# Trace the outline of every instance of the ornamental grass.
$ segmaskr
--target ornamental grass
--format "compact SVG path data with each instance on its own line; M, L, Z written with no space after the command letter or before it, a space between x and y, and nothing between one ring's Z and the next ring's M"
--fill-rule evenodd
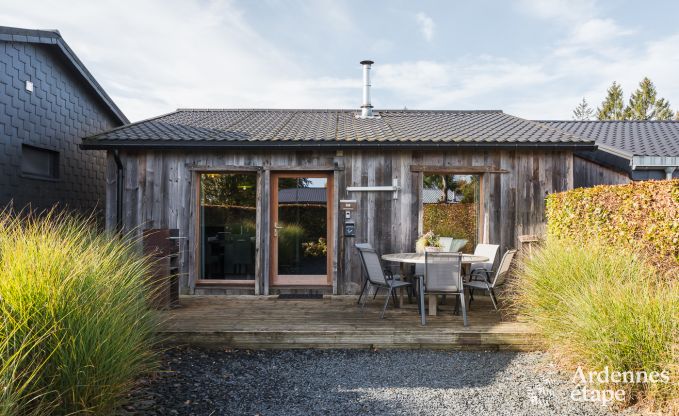
M533 324L548 346L572 373L580 366L584 371L604 371L607 366L610 370L622 372L631 371L667 371L670 375L670 382L644 383L624 383L602 387L625 390L625 404L639 403L674 412L679 411L679 366L677 361L679 350L679 287L676 280L661 279L657 270L634 252L591 240L586 243L550 238L531 257L524 257L511 284L511 299L515 311Z
M158 321L156 315L148 306L149 293L145 279L150 263L139 254L134 241L98 231L92 221L53 212L39 217L23 216L4 211L0 217L0 415L91 414L110 414L138 376L156 367L155 337Z

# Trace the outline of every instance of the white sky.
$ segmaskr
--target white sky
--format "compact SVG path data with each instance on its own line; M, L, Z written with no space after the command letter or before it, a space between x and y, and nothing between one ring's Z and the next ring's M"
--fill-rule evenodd
M570 119L572 110L584 96L596 107L613 79L622 83L626 98L644 76L649 76L676 111L679 107L679 2L661 2L572 0L472 1L262 0L258 1L102 0L35 1L3 0L0 9L0 25L58 30L123 111L133 121L172 111L179 107L220 108L359 108L361 96L360 59L374 59L373 104L378 108L443 109L500 109L517 116L539 119Z

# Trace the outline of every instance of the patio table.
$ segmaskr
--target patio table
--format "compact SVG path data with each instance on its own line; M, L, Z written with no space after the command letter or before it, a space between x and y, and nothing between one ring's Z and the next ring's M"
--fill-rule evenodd
M381 258L385 261L400 263L400 272L401 276L406 276L406 264L425 264L425 253L395 253L393 254L384 254ZM470 267L472 263L481 263L490 261L488 257L469 254L462 254L462 258L461 260L463 269ZM436 316L436 302L437 296L433 294L430 294L429 299L429 316ZM403 306L403 291L401 288L399 295L399 306ZM462 271L466 273L466 270Z

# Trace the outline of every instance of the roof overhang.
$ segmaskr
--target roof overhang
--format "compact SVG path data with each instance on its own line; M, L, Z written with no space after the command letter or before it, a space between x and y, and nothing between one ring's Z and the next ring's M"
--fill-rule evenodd
M633 156L633 154L618 148L613 147L603 144L598 143L598 149L607 153L626 159L631 160Z
M600 144L599 143L598 150L591 152L576 152L575 155L607 168L617 171L626 175L633 180L641 180L671 178L675 171L679 171L679 156L666 156L634 155L623 150Z
M189 142L185 141L163 142L148 140L126 140L122 141L86 140L79 146L84 150L181 150L185 151L190 150L200 151L209 150L265 150L269 149L304 150L365 149L398 149L421 150L452 149L499 150L549 150L592 151L598 148L593 142L567 143L499 143L463 142L340 142L274 142L270 141L254 142L221 142L217 143L201 141Z
M632 170L657 170L669 168L679 168L679 156L633 156L631 163Z

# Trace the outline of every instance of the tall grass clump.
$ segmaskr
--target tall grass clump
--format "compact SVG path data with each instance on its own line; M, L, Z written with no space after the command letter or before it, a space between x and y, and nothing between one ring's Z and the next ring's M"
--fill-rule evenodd
M613 388L625 390L627 404L641 400L653 406L661 408L674 407L679 394L677 354L679 346L679 288L675 282L659 279L657 271L634 253L590 240L586 244L551 238L530 257L524 258L515 279L510 283L514 308L534 325L549 347L574 371L580 365L584 371L605 371L606 366L612 371L669 371L671 375L670 383L636 383L618 384Z
M156 316L148 307L148 292L145 278L149 268L149 262L136 251L135 242L97 231L93 221L52 213L39 217L19 216L4 211L0 216L0 360L0 416L31 414L109 414L137 376L155 367L154 335L157 324Z

